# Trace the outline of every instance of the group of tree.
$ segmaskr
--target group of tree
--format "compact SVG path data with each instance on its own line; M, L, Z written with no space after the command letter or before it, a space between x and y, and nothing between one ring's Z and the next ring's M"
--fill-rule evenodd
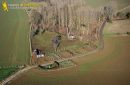
M93 37L91 36L99 38L96 36L99 29L99 25L104 19L104 18L108 20L110 22L113 17L113 16L115 9L115 3L112 1L105 5L98 8L93 8L88 6L86 0L44 0L44 1L47 5L44 6L44 5L32 10L31 9L30 17L30 21L32 28L33 33L34 35L39 33L42 32L44 31L42 30L47 30L61 33L67 35L67 36L69 40L70 35L80 36L85 37L85 40L88 36Z

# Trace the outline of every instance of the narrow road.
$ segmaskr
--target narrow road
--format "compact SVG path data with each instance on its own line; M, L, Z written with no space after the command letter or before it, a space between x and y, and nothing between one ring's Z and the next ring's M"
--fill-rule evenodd
M8 82L17 77L21 74L33 68L38 67L36 66L29 66L17 72L13 75L9 77L0 84L2 85L6 85Z

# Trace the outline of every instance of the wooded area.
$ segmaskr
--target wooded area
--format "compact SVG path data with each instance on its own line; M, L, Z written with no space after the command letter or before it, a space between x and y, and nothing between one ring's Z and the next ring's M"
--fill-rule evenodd
M113 17L114 13L114 12L116 9L116 5L114 1L111 1L107 4L101 7L95 9L88 6L87 5L85 0L42 0L47 4L46 6L44 5L32 10L31 9L30 17L30 21L32 28L32 32L34 35L40 33L38 32L42 32L45 30L51 31L67 35L67 36L69 40L69 37L73 35L74 36L81 40L98 40L99 36L98 37L98 32L102 21L105 19L106 19L110 22Z

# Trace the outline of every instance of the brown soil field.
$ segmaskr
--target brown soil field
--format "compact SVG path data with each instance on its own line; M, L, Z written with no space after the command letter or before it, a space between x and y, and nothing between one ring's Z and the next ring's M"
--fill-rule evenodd
M9 84L10 85L130 85L130 45L130 36L122 36L118 37L118 36L116 37L104 37L104 41L105 45L104 44L104 49L99 51L96 53L90 55L75 59L74 61L77 65L78 66L67 69L50 72L44 71L37 68L31 70L23 74Z

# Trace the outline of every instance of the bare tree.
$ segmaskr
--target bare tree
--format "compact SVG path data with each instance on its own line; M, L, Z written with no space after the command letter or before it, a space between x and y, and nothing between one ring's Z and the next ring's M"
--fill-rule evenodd
M45 6L42 6L40 7L38 12L36 11L32 11L32 21L30 22L37 24L41 23L43 28L53 31L55 31L59 32L59 30L64 30L65 33L69 40L70 35L73 34L76 36L81 36L85 38L90 39L92 38L92 36L97 39L99 37L96 34L99 29L99 26L104 19L105 18L112 19L114 14L114 10L116 10L115 3L116 2L112 1L105 5L101 7L97 8L92 8L88 6L87 5L85 0L48 0L50 1L46 3L49 5ZM36 17L38 18L35 18Z

